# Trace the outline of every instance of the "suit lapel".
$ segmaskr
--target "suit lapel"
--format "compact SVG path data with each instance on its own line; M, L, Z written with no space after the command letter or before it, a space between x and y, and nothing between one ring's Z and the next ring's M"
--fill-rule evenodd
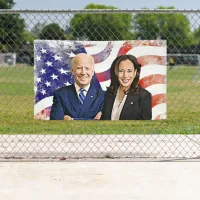
M76 90L74 84L72 86L71 84L71 87L69 87L68 95L69 93L68 98L72 106L77 113L78 114L79 114L81 107L81 105L77 95Z
M88 110L89 108L95 100L96 99L98 95L97 96L97 91L95 87L91 85L88 91L83 104L82 107L83 112L84 110Z
M124 117L126 114L127 109L130 109L130 105L133 104L136 99L136 95L132 94L128 94L127 97L126 101L125 102L122 110L120 115L120 119L124 119Z

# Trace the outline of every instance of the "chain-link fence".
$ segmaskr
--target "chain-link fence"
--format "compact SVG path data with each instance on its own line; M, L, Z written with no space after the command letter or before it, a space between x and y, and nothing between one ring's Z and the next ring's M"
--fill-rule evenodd
M200 145L199 137L200 127L200 10L66 10L58 11L12 10L0 10L0 134L0 146L1 158L59 158L64 160L68 158L108 158L113 157L130 158L195 158L199 157ZM105 121L99 120L79 121L47 121L34 119L34 40L56 40L89 41L158 40L167 40L167 46L167 120L140 121Z

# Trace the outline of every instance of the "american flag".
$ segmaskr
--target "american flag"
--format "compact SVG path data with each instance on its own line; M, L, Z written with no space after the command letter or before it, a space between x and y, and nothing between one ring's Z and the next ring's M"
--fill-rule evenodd
M166 46L166 41L162 40L141 40L119 41L70 41L48 40L34 40L34 92L35 96L34 103L34 118L48 120L50 115L51 108L53 101L53 94L56 89L73 84L74 80L71 73L71 60L77 53L86 53L93 56L95 63L95 74L92 80L96 87L101 87L104 91L110 84L110 67L114 59L118 56L124 54L131 54L137 57L139 63L142 65L140 77L140 85L152 94L152 120L162 119L166 119L166 57L167 53Z

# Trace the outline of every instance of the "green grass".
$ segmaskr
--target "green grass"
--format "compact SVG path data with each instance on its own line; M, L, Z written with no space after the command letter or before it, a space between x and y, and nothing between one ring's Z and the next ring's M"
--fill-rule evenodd
M33 67L23 67L18 66L14 67L0 67L0 133L3 134L77 134L200 134L200 83L197 81L193 81L193 78L198 69L194 67L189 67L185 68L181 67L177 68L175 66L174 70L168 70L167 79L167 120L151 121L48 121L34 120L33 117L34 97L33 86ZM200 74L198 79L200 82Z

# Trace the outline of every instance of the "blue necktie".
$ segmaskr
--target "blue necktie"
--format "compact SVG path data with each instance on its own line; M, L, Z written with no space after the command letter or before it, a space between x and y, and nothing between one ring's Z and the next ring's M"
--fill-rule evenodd
M84 102L85 97L84 93L85 89L83 88L81 88L80 91L79 95L79 99L82 105Z

